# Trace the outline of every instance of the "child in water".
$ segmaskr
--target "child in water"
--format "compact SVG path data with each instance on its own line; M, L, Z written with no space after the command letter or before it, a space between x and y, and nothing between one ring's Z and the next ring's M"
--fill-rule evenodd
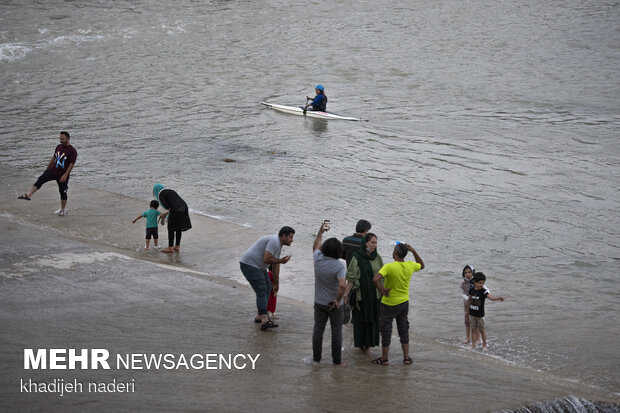
M268 317L279 318L279 316L276 312L277 294L272 288L268 300L267 308L268 312ZM273 279L272 266L270 265L268 269L268 274L271 282L274 283Z
M469 314L469 291L473 286L474 288L473 279L475 272L474 266L467 265L463 268L462 275L463 280L460 285L461 293L463 299L464 309L464 321L466 332L466 337L463 341L463 344L468 344L471 340L471 334Z
M152 235L154 242L154 247L159 249L158 242L158 218L161 212L158 209L160 203L156 200L152 200L150 203L150 209L144 212L135 218L131 223L134 223L143 217L147 218L146 219L146 231L145 250L150 250L150 239Z
M474 287L469 290L469 311L472 334L472 350L475 349L480 337L482 338L483 347L483 351L487 351L486 336L484 317L484 303L486 298L487 298L493 301L504 301L505 297L495 297L490 295L489 291L485 286L486 277L481 271L475 274L473 279L474 283Z

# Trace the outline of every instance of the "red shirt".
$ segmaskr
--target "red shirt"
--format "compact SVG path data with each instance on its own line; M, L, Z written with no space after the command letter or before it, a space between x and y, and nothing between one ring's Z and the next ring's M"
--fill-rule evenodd
M74 147L70 145L64 146L60 143L56 148L54 154L54 162L52 166L48 168L54 175L58 178L62 177L67 170L70 164L75 164L77 157L77 152Z

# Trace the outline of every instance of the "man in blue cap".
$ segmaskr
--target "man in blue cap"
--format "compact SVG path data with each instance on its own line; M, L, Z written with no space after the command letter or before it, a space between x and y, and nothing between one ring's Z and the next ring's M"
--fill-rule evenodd
M307 96L307 101L312 100L312 102L306 104L306 106L304 110L321 111L325 112L328 99L324 92L324 86L320 84L315 87L316 96L313 98Z

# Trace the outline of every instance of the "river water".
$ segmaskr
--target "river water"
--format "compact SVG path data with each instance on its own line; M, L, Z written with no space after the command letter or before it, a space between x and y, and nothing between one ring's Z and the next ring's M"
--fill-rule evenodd
M72 179L99 189L147 200L153 183L160 182L179 191L193 211L273 234L284 224L296 228L296 243L309 244L322 219L331 219L333 236L349 236L360 217L372 222L384 260L389 261L393 240L413 243L428 267L413 281L411 323L416 333L445 344L459 346L463 331L459 287L461 268L468 263L485 272L490 293L507 297L506 302L487 305L489 356L582 383L584 387L620 394L618 341L619 335L620 183L620 4L616 1L337 1L138 1L24 2L0 0L1 164L35 178L56 143L59 130L68 130L80 155ZM281 114L259 104L263 101L301 106L318 82L325 85L329 111L369 119L365 122L327 121ZM312 301L312 275L306 265L298 265L283 275L283 292L304 301Z

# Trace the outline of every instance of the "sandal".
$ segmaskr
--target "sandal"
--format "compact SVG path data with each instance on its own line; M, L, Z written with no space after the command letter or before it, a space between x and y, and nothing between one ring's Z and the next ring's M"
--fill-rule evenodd
M279 325L274 323L273 321L269 320L261 325L261 330L265 331L270 328L274 328L279 327Z
M20 195L18 198L18 199L22 199L30 201L32 199L26 194L22 194L24 195Z
M262 320L258 319L255 318L254 321L256 323L262 323Z
M406 365L411 365L413 363L413 359L409 356L405 358L404 359L403 363Z
M388 365L389 363L388 359L383 360L382 357L380 357L373 360L371 361L375 364L380 365Z

